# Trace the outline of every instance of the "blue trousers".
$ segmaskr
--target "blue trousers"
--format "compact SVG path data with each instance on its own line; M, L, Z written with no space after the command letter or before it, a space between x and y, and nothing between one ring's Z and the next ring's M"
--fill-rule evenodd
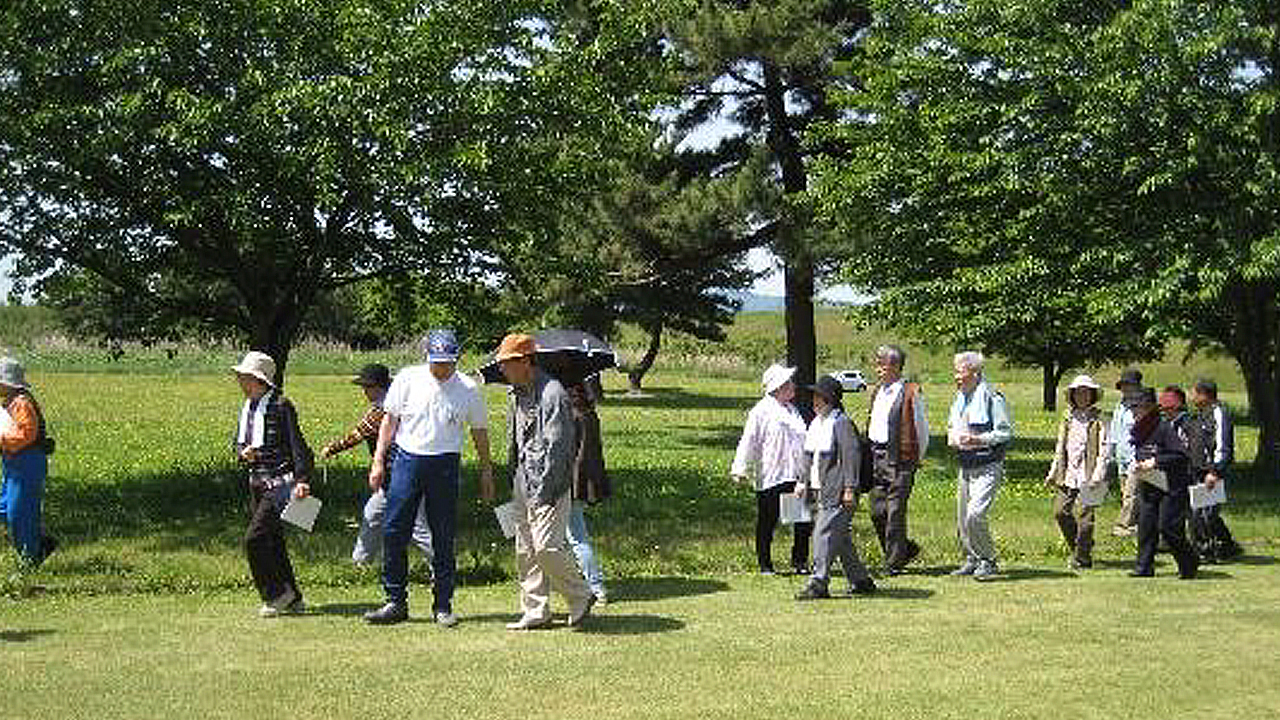
M5 455L3 461L3 486L0 490L0 516L8 526L13 545L27 562L37 564L44 559L42 512L42 505L48 466L46 454L40 449L28 448L13 455Z
M420 504L425 505L432 541L433 596L433 612L451 612L456 570L455 542L460 471L460 454L418 455L399 450L395 455L385 489L386 505L384 516L383 564L382 579L387 601L408 605L408 567L407 550Z
M586 524L583 501L573 500L571 506L567 527L567 538L590 589L599 597L605 593L604 576L601 566L594 552Z

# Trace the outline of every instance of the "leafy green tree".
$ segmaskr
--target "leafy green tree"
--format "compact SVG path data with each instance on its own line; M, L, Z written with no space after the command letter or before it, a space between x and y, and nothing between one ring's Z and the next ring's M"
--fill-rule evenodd
M1277 218L1277 10L1269 3L1239 1L1216 3L1146 0L1088 5L1052 0L1013 4L982 1L938 5L927 2L876 3L877 22L867 36L865 61L852 68L865 87L840 99L848 114L823 135L844 150L820 168L821 182L812 197L820 214L837 222L868 257L884 259L882 270L855 264L847 269L855 283L919 314L917 324L967 342L963 321L996 330L986 346L1016 357L1029 340L1053 347L1063 363L1139 358L1170 334L1218 342L1237 358L1247 380L1252 409L1263 430L1258 465L1272 465L1280 436L1275 299L1280 258ZM1083 345L1091 353L1072 358Z
M646 353L626 369L633 390L641 389L643 378L656 360L665 330L677 330L705 340L721 340L739 305L731 293L749 287L757 275L745 267L745 248L758 242L752 220L770 199L770 183L761 179L767 165L762 158L737 174L717 179L703 176L689 154L678 153L672 145L645 139L630 158L614 161L610 188L596 196L587 208L566 218L563 272L544 286L557 320L548 318L548 323L574 325L608 337L618 322L631 322L651 337Z
M321 294L366 278L418 270L463 280L477 273L514 216L532 224L594 183L599 157L639 108L617 102L614 87L630 76L590 72L615 46L610 33L624 26L602 14L589 43L560 30L561 5L533 0L469 0L425 4L411 0L226 0L215 2L142 0L126 4L88 0L15 0L0 7L0 224L0 249L20 253L20 274L34 284L82 269L138 303L216 328L231 329L278 359L281 376L305 314Z
M683 72L685 101L674 121L679 131L713 128L721 134L706 170L717 175L747 164L759 149L766 149L773 164L773 181L780 190L778 202L760 217L759 244L771 247L784 263L785 317L788 363L798 366L797 380L804 385L813 382L816 371L817 349L813 302L815 281L825 264L821 233L797 198L808 189L812 148L804 143L805 132L817 121L834 119L839 111L829 100L839 81L833 63L853 55L859 33L867 27L871 17L865 3L834 0L770 0L762 3L745 0L702 0L696 10L669 23L669 33Z

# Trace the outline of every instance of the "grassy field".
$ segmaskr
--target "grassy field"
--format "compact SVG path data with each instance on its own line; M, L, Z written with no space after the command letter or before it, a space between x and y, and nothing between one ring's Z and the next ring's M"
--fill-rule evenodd
M950 396L949 352L912 347L908 368L923 381L934 438L912 500L912 534L925 546L916 573L880 580L885 591L873 598L800 605L790 599L798 579L754 575L752 493L727 481L727 469L745 412L755 400L759 367L704 353L691 341L678 340L669 363L650 375L646 397L627 396L623 377L610 375L601 412L616 497L588 513L613 600L583 633L557 630L514 636L500 627L516 613L513 550L476 496L474 459L467 450L461 506L457 630L445 631L426 622L425 568L412 565L414 622L392 628L365 628L357 616L381 598L376 573L348 562L367 460L362 448L331 461L316 492L326 503L315 533L291 535L291 550L313 612L276 622L259 621L241 550L245 499L228 447L241 397L225 369L239 358L234 347L176 356L139 348L108 370L90 348L31 347L30 373L59 441L45 506L49 524L64 546L39 572L22 572L11 556L0 562L0 688L4 718L140 718L182 713L199 717L492 717L519 712L530 717L774 717L791 712L831 717L1279 717L1280 697L1272 678L1280 653L1278 478L1245 472L1234 486L1226 518L1249 552L1244 562L1210 568L1201 581L1180 582L1166 557L1153 581L1126 578L1134 543L1106 534L1118 504L1113 496L1099 514L1098 569L1080 575L1065 570L1066 552L1051 518L1051 494L1042 485L1056 419L1039 409L1038 373L993 366L991 375L1012 400L1018 437L992 520L1006 576L986 586L945 576L955 563L953 461L939 437ZM298 350L289 387L313 447L345 431L362 412L362 398L344 373L372 357L402 364L407 348L371 357L313 344ZM1214 374L1237 409L1246 404L1230 365L1217 358L1171 358L1143 369L1159 384ZM824 316L821 337L832 348L822 368L861 366L877 338L843 331L838 317ZM729 345L746 346L778 333L767 316L744 316ZM502 389L486 388L499 464L503 462ZM880 563L864 510L854 522L863 559ZM1256 434L1246 421L1239 429L1238 457L1251 460ZM780 565L790 543L781 531L773 552ZM849 410L861 419L867 398L854 395ZM1108 386L1118 369L1102 368L1098 376Z

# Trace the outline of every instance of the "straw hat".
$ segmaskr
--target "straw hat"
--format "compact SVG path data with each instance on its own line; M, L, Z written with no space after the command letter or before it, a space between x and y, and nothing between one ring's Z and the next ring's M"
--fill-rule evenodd
M791 380L796 371L796 367L786 367L779 364L774 364L765 370L762 377L762 387L765 394L770 394L784 385L787 381Z
M267 354L257 351L249 351L238 365L231 367L233 372L255 377L271 387L275 387L274 379L276 371L275 361Z
M30 388L25 379L24 367L19 361L11 357L7 357L0 358L0 385L6 386L23 390L29 390Z
M495 355L495 361L500 362L507 360L530 356L536 354L536 344L534 339L531 335L523 334L508 334L502 341Z

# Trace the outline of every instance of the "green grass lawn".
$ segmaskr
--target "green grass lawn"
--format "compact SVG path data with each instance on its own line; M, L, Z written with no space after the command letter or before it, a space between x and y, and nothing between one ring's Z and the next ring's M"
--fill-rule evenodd
M957 560L954 526L954 461L941 441L950 388L946 353L921 353L913 370L923 379L934 439L913 496L911 532L925 547L915 573L882 580L876 598L797 604L797 578L754 576L752 493L729 482L727 471L743 418L757 396L755 377L688 370L654 372L645 398L626 396L623 377L610 376L601 413L616 496L588 514L614 599L584 632L548 631L514 636L501 626L516 615L513 550L476 494L474 457L467 448L460 514L458 611L464 622L452 632L426 622L425 569L414 560L413 623L391 628L365 628L358 615L381 599L375 570L354 568L348 560L368 462L362 447L328 463L327 480L314 489L326 504L314 534L291 534L291 550L312 612L300 618L260 621L240 545L245 519L240 475L227 456L241 396L227 373L213 371L239 359L232 354L189 372L29 372L59 442L45 503L48 523L64 544L39 572L21 572L12 556L0 561L0 717L390 717L774 717L804 713L816 717L1280 717L1274 673L1279 657L1280 518L1276 478L1242 470L1225 517L1249 553L1244 562L1210 568L1201 581L1181 582L1165 556L1154 581L1126 578L1134 542L1108 535L1119 498L1111 497L1099 514L1098 570L1071 574L1043 484L1057 416L1041 411L1035 375L995 367L992 375L1012 400L1018 437L991 521L1007 576L986 585L944 576ZM303 431L316 448L349 428L362 412L362 397L329 362L301 359L287 389L300 408ZM498 464L504 463L503 389L487 388ZM1167 361L1150 369L1155 382L1187 381L1206 368ZM861 553L874 568L880 558L863 508L854 522ZM1251 460L1256 434L1246 423L1239 428L1238 457ZM1237 382L1223 381L1229 403L1245 406ZM781 530L773 552L780 567L790 542ZM861 421L867 398L854 394L847 403Z

